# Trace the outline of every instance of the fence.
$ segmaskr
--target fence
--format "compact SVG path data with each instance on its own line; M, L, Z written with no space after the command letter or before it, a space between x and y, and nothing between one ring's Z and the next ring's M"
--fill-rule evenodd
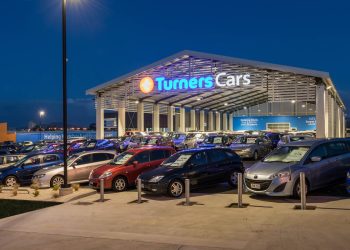
M31 141L36 142L42 140L63 140L63 132L61 131L44 131L40 132L17 132L16 135L16 142ZM84 137L88 139L95 139L96 137L96 132L94 131L68 131L68 138L75 137ZM117 134L116 131L105 131L105 138L116 137Z

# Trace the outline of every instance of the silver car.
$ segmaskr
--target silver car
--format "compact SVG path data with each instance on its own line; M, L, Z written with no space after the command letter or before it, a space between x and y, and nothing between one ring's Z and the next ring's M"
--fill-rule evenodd
M79 183L88 182L90 172L98 167L106 164L113 160L116 155L115 151L105 151L100 150L96 151L91 151L83 152L69 156L67 164L68 166L68 183ZM64 180L63 177L63 173L64 171L62 163L61 165L44 168L34 173L32 181L38 183L41 188L52 187L56 185L62 185Z
M340 179L345 179L350 168L350 139L320 139L318 140L308 140L290 143L282 146L272 152L261 161L246 169L244 176L245 185L247 190L253 193L260 194L264 194L272 196L289 196L300 197L300 187L299 180L300 172L305 172L307 187L307 191L314 190L328 185Z
M231 149L242 158L251 158L255 160L257 160L260 158L264 157L271 151L272 147L272 143L270 139L266 136L250 135L243 135L238 137L234 140L230 146Z

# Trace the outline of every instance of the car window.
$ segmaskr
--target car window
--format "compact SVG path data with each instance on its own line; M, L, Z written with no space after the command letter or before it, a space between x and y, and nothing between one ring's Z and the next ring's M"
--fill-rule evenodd
M40 164L40 157L38 156L34 156L32 157L31 157L24 162L23 164L24 166L33 165Z
M89 154L85 155L81 157L76 161L77 165L80 165L92 163L92 154Z
M310 153L306 162L307 163L313 162L311 160L312 157L321 157L321 159L324 159L328 157L327 152L326 146L325 145L321 145L317 147Z
M43 161L44 163L49 162L58 161L58 159L59 161L58 156L54 155L46 155L43 157Z
M0 165L3 164L4 164L4 160L5 158L4 157L0 157Z
M115 155L110 153L106 153L105 156L106 154L106 158L111 160L114 159Z
M93 162L105 161L109 159L109 157L108 159L105 153L94 153L93 156Z
M169 150L163 150L164 152L164 158L167 158L171 156L171 151Z
M150 160L152 161L154 161L166 158L164 156L164 150L152 150L150 154Z
M204 151L197 153L193 155L188 163L194 166L198 166L207 165L208 161L206 152Z
M208 153L209 157L211 162L214 163L223 161L227 159L227 154L222 150L209 150Z
M346 151L348 151L345 143L343 142L331 142L333 143L329 143L326 145L328 156L329 157L337 156L343 154L348 152Z
M139 163L144 163L149 162L150 158L150 155L148 150L143 152L142 152L138 154L134 157L133 161L137 161Z
M224 151L227 157L231 160L238 160L239 158L240 157L236 154L232 152L228 151Z

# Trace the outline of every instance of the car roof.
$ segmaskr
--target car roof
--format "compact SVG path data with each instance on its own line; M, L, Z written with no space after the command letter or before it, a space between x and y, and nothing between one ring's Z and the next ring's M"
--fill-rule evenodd
M75 155L82 155L96 153L103 153L116 154L116 151L112 150L92 150L90 151L83 151L76 153L72 153Z
M350 139L342 138L333 138L329 139L321 139L305 140L293 142L286 144L286 146L316 146L323 143L328 142L340 142L338 141L350 142Z
M213 148L195 148L183 150L178 152L179 153L194 153L203 151L216 150L218 149L232 151L228 148L226 147L217 147Z
M138 153L143 151L150 150L160 149L175 150L172 147L168 146L154 146L150 147L146 147L132 148L126 151L129 152Z

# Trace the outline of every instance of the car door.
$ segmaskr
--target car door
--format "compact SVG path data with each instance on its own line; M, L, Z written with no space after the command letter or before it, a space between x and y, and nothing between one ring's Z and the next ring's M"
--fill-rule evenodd
M130 180L136 180L137 176L141 174L142 172L147 170L150 169L151 166L150 161L150 150L146 150L138 153L130 160L129 159L129 163L131 163L136 162L134 163L136 164L131 166L131 171L129 171Z
M71 164L68 169L68 181L71 182L75 182L83 180L88 179L88 177L85 177L88 170L89 166L94 164L93 162L92 155L91 153L87 153L82 155Z
M186 164L187 171L183 174L184 178L189 178L191 186L197 186L204 185L208 184L208 156L206 151L201 151L197 153L193 154Z
M21 169L22 170L18 170L17 173L16 173L19 178L21 183L24 184L30 184L31 182L32 176L34 173L42 168L42 158L40 155L36 155L29 158L22 164Z
M311 186L312 188L316 188L321 187L328 183L333 177L330 174L331 171L329 171L331 168L330 164L330 160L328 158L327 149L325 144L321 144L313 149L310 153L305 161L304 165L306 168L307 173L307 177L310 181ZM321 159L320 161L316 162L312 162L312 157L320 157Z
M348 170L349 170L350 160L350 153L345 142L343 141L337 141L339 142L334 141L336 142L331 142L326 145L328 156L330 163L329 173L332 177L332 181L338 180L342 178L345 178Z
M96 153L93 153L92 156L92 162L91 164L87 164L85 169L84 170L84 176L83 180L87 180L89 175L92 170L96 169L96 168L109 163L114 157L114 154L110 153L107 153L100 152Z
M210 184L219 183L223 181L226 177L227 168L229 164L229 159L226 153L222 150L218 149L213 149L215 150L209 150L208 153L209 158L209 162L207 170L208 174L207 178L207 182Z
M153 169L157 167L164 161L165 157L165 153L163 149L153 149L155 150L151 150L150 155L150 165L149 169Z

